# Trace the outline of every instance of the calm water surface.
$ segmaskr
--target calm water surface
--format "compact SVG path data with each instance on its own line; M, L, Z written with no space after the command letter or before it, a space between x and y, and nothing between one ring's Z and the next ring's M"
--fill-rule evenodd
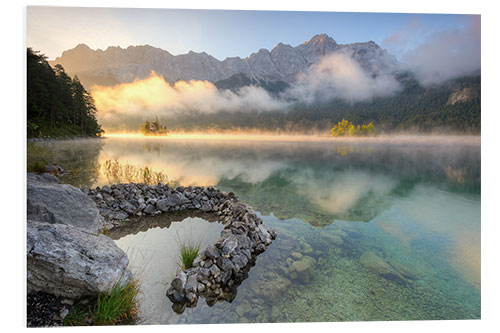
M312 142L213 141L202 140L109 138L104 140L66 141L36 144L29 149L28 164L33 156L42 157L48 162L56 161L75 172L62 179L77 186L97 186L116 182L141 181L147 166L149 173L145 176L185 185L213 185L227 191L232 191L256 210L268 225L278 230L278 237L268 250L259 256L247 279L240 285L232 303L221 302L210 307L201 299L196 308L188 309L181 315L174 313L165 293L176 269L178 249L174 234L179 240L191 235L211 244L217 237L220 224L190 217L182 223L156 224L136 233L114 237L131 259L131 264L143 286L142 319L147 324L266 322L463 319L480 318L480 200L480 138L448 138L413 141L408 139ZM289 268L294 262L306 259L310 264L306 274L298 275Z

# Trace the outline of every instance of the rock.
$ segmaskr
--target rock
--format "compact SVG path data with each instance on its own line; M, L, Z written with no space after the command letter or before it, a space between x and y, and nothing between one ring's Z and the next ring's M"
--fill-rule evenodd
M239 316L243 316L247 313L251 311L252 309L251 305L247 302L243 302L237 306L235 310L236 312Z
M227 256L231 254L237 246L238 244L238 239L235 235L231 234L226 238L225 239L222 244L222 251L223 255Z
M212 211L213 208L212 207L210 204L211 203L205 202L204 204L200 206L199 204L197 205L201 207L197 208L203 212L207 212Z
M290 268L291 273L292 272L296 272L297 276L296 278L300 281L304 283L308 283L309 282L313 272L316 264L316 260L313 258L308 256L304 256L303 259L296 261L293 262Z
M128 201L122 201L119 207L124 211L129 214L133 214L135 212L136 208L133 204Z
M420 277L418 277L418 273L413 269L393 260L389 260L389 264L395 269L404 277L408 279L415 280L416 280Z
M177 274L175 279L173 280L171 284L172 288L180 292L184 292L187 281L187 276L185 272L182 271Z
M168 196L167 198L159 200L156 203L156 207L162 211L165 212L169 210L169 208L174 207L180 205L186 204L190 202L190 200L188 199L181 193L176 192Z
M279 300L279 299L290 285L291 285L291 281L287 278L283 277L279 277L274 279L265 281L261 286L259 292L261 296L267 299L271 305L273 304Z
M187 281L185 287L186 292L191 292L196 293L198 284L197 274L193 274L189 276L188 275Z
M370 271L387 279L392 280L406 285L406 280L391 266L384 260L371 251L366 251L361 255L360 260L361 265L362 265Z
M94 297L100 292L108 290L115 283L119 281L123 283L128 282L132 278L131 273L127 270L128 260L126 255L114 242L111 238L103 235L97 235L79 228L63 224L54 224L29 220L27 226L27 281L28 291L40 291L71 299L76 299L87 296Z
M27 214L28 220L51 223L64 224L73 226L96 233L98 230L103 219L100 214L95 202L81 191L71 185L65 184L59 184L54 180L49 177L29 174L27 176Z
M205 249L205 253L204 251L206 257L211 258L217 259L221 254L220 250L215 246L214 245L210 245Z
M297 252L293 252L292 251L291 256L294 260L301 260L303 256L301 253Z
M328 239L329 242L335 244L333 245L339 246L343 244L343 239L338 234L334 234L330 232L326 232L322 234L324 235L323 236Z
M229 258L219 257L217 260L217 266L223 271L231 271L235 269L235 267L231 260L227 259Z
M128 214L122 211L117 211L110 213L108 216L109 219L119 220L123 220L127 218L128 216Z
M108 194L112 194L112 190L108 185L104 185L101 190L106 193Z
M156 210L155 206L151 204L147 204L145 208L144 207L143 212L147 214L151 214Z
M166 294L169 299L175 304L176 303L180 303L184 301L185 299L185 293L180 292L176 290L173 288L169 288Z
M238 271L244 267L248 264L248 258L244 254L240 254L235 256L231 260L234 265L235 272L236 271Z

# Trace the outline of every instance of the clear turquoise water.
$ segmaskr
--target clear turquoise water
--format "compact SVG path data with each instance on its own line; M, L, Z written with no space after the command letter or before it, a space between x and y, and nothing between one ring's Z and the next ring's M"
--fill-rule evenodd
M148 167L161 172L182 185L214 185L234 192L261 214L265 224L278 230L278 237L268 250L259 256L247 279L240 285L233 303L222 302L210 307L201 300L196 308L188 309L180 315L173 312L164 292L158 292L157 299L146 301L161 304L160 311L144 311L144 324L337 321L382 320L472 319L481 317L480 218L480 144L478 138L437 138L414 141L406 139L356 141L294 142L208 141L158 139L115 139L81 142L59 142L43 144L46 154L66 168L85 171L67 177L65 181L80 185L96 186L111 182L103 167L105 161L113 160L139 168ZM292 268L307 261L310 266L299 274ZM145 232L157 235L159 231L153 228ZM370 263L362 259L372 255ZM138 240L136 244L146 244L145 240Z

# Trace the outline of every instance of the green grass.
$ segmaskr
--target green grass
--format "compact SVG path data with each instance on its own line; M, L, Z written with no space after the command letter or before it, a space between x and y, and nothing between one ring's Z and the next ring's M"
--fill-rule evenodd
M78 305L72 308L70 312L64 320L64 326L83 326L92 325L96 326L109 325L127 325L137 323L138 305L137 296L139 292L139 288L136 280L125 284L116 283L107 293L100 293L96 300L90 303L86 306Z
M199 253L200 248L200 244L191 244L187 243L189 244L182 244L180 249L181 251L180 256L182 264L182 269L187 269L192 267L194 261L197 257Z

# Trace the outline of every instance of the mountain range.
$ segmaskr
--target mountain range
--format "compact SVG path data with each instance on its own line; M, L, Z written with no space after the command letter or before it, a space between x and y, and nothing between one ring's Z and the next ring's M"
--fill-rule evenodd
M205 80L215 83L218 87L227 88L232 88L234 84L241 86L248 83L259 83L264 86L274 83L291 84L300 72L304 72L313 64L318 62L322 56L335 52L341 52L349 56L360 64L362 68L372 75L391 72L397 69L398 63L397 59L372 41L359 43L339 44L325 33L313 36L310 40L295 47L281 43L277 44L271 51L263 48L245 58L235 57L229 57L221 61L204 52L198 53L192 51L188 53L175 56L165 50L147 45L139 46L131 46L124 48L111 46L104 50L99 49L93 50L84 44L79 44L74 48L63 52L61 56L49 62L53 66L59 63L65 68L66 72L72 76L76 74L86 88L90 88L94 85L113 85L145 78L153 71L164 77L166 81L173 83L180 80Z

